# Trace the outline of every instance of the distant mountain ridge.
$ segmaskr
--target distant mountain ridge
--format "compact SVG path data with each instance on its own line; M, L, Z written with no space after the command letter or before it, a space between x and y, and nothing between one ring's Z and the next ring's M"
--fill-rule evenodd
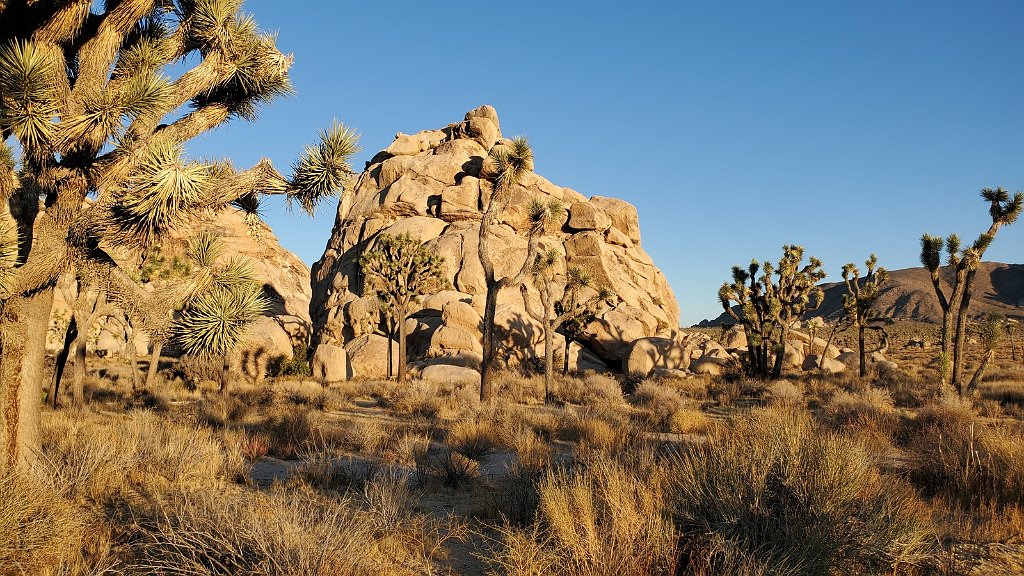
M942 312L936 297L929 272L922 267L890 271L888 281L882 286L877 307L882 313L895 319L937 323L941 322ZM972 316L995 313L1024 319L1024 264L1008 264L983 261L975 277L970 312ZM824 302L810 317L822 316L829 318L839 313L842 307L842 297L846 290L842 281L822 284L825 294ZM697 327L709 327L734 323L733 319L724 313L716 318L700 322ZM948 296L951 292L952 270L944 270L942 275L944 291Z

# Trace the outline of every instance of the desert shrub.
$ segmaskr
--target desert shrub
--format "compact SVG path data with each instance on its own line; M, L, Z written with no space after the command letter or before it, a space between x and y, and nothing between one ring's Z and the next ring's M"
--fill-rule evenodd
M656 430L683 434L688 433L703 433L711 426L710 419L700 410L698 401L684 397L674 389L659 382L643 381L636 388L630 399L631 403L644 410L649 422Z
M677 378L663 377L658 380L663 385L672 388L685 398L701 401L708 399L708 383L705 379L698 377Z
M384 455L390 460L397 464L405 466L414 466L416 461L427 453L430 447L430 435L414 432L406 432L397 436L394 442L391 443L389 451Z
M899 429L900 423L900 416L893 406L892 396L887 391L876 388L868 388L858 393L839 391L834 394L825 408L827 420L834 429L872 437L872 440L887 443L893 440Z
M266 429L271 441L271 452L283 458L293 458L303 449L313 436L314 429L309 409L302 407L295 407L286 409L272 415L266 424Z
M923 411L918 415L917 432L910 442L910 449L916 454L918 463L911 477L930 494L940 494L969 506L978 506L988 503L999 505L1024 504L1024 434L1007 426L986 426L962 405L948 403Z
M591 405L611 403L622 403L624 399L621 384L609 375L593 372L577 378L561 378L556 381L554 395L558 401L581 405Z
M770 400L773 404L794 405L801 405L804 401L804 397L803 390L797 385L787 380L777 380L769 384L767 392Z
M440 480L444 486L454 488L460 487L472 479L479 477L479 466L478 462L449 449L431 449L416 462L417 472L422 482L432 478Z
M182 379L186 387L193 389L199 388L202 383L210 381L219 382L223 372L223 360L211 357L187 355L178 360L172 371L172 377L178 377Z
M620 430L605 420L587 413L568 415L563 421L559 431L560 438L578 443L578 449L586 450L590 449L599 451L608 452L620 442Z
M378 532L389 532L397 529L411 518L415 496L409 485L407 476L393 469L378 469L369 480L364 483L361 494L364 504L369 512L374 529Z
M308 360L309 352L305 343L301 343L293 348L292 359L281 357L274 360L268 368L268 372L271 376L288 377L307 377L311 376L311 368Z
M134 574L176 574L180 575L245 574L329 576L336 575L418 574L429 568L429 559L408 554L405 547L390 544L396 537L396 529L378 530L371 514L360 510L350 498L325 497L309 490L278 490L269 493L204 491L156 502L150 509L137 510L136 534L131 540L132 559L126 563L125 570Z
M502 443L501 432L493 421L485 419L471 419L457 422L450 427L447 436L447 443L453 450L462 455L473 460L479 461L499 447Z
M672 413L667 424L667 431L677 434L703 434L708 432L715 427L713 420L707 416L704 412L699 409L693 408L682 408Z
M504 443L511 447L517 457L517 466L523 471L536 478L551 465L552 451L551 446L540 433L527 426L519 426L506 431Z
M500 544L488 559L494 567L506 573L570 575L600 574L641 575L675 573L676 535L665 499L663 480L608 459L602 459L572 472L552 472L541 480L538 487L539 501L537 521L531 527L519 528L507 524L501 531Z
M231 423L244 420L250 411L250 407L238 397L232 395L214 394L199 401L195 406L195 417L200 422L212 426L221 427Z
M706 443L689 446L679 452L671 465L673 503L676 522L681 533L682 563L690 572L701 574L880 574L920 563L928 552L932 532L924 507L910 487L896 479L883 476L870 464L870 458L856 441L821 429L805 411L789 407L758 409L736 422L735 428Z
M388 400L392 408L397 412L430 418L436 418L445 406L438 384L422 381L417 381L408 384L394 397Z
M80 510L40 479L12 474L0 474L0 574L51 574L75 561L81 547L86 521Z
M239 401L252 408L267 408L273 405L276 397L274 390L268 386L259 386L248 389L232 391L232 395L237 397Z

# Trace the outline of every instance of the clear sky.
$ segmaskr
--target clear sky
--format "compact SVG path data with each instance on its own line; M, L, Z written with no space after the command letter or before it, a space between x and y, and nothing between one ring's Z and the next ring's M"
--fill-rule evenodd
M784 243L799 243L824 261L831 280L837 280L844 262L862 262L872 250L890 270L918 265L919 235L957 232L970 239L987 227L987 208L976 194L984 186L1024 190L1024 2L865 1L635 2L478 1L364 2L247 0L246 6L264 28L278 31L281 51L294 53L297 96L271 104L253 125L237 121L193 142L188 149L196 156L228 156L245 166L266 155L284 172L306 143L335 118L362 131L364 151L354 164L358 168L397 133L437 128L461 119L465 111L487 102L498 109L504 134L530 137L538 174L589 195L620 196L639 208L643 245L669 279L681 306L684 326L721 313L715 293L735 263L778 258ZM310 264L320 257L331 231L336 205L332 201L313 221L278 204L270 205L266 218L284 245ZM986 259L1024 263L1024 221L1001 232Z

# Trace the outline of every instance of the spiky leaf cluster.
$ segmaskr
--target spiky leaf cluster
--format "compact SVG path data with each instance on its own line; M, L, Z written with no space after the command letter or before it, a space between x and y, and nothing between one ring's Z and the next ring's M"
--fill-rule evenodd
M358 144L359 134L353 129L336 122L320 133L320 141L314 145L307 146L303 155L293 166L292 189L288 197L290 201L296 201L306 213L313 215L320 201L341 190L354 173L347 159L360 151Z
M518 136L505 143L499 143L493 147L484 163L481 176L494 183L494 197L491 202L501 205L508 201L512 188L521 182L523 177L534 169L533 151L526 137Z
M210 231L202 231L192 239L185 254L199 268L188 283L187 290L182 301L178 319L174 322L173 333L184 353L193 355L206 356L222 355L241 343L249 325L269 309L270 303L250 262L242 257L233 257L223 264L219 262L223 249L223 241Z

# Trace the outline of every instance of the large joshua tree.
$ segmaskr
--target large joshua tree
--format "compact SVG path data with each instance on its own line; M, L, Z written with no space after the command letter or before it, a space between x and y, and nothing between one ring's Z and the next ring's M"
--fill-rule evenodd
M859 368L859 375L862 379L867 376L865 334L872 321L879 319L879 313L873 308L879 297L879 286L888 280L888 271L883 267L877 267L877 257L872 253L865 263L867 273L863 280L860 276L860 270L852 263L848 263L843 267L842 276L846 285L847 291L843 298L844 312L858 332Z
M788 332L803 315L819 307L823 299L823 292L817 285L825 276L820 259L811 257L808 264L802 265L804 250L801 246L789 245L783 247L783 254L777 269L768 261L762 265L755 259L746 270L738 266L732 268L733 282L723 284L719 291L719 299L726 313L743 326L748 339L748 350L745 366L749 373L777 378L781 375ZM733 309L733 302L739 306L739 312ZM773 281L773 274L778 278Z
M407 328L405 322L421 296L434 293L447 287L449 283L444 276L443 257L406 233L396 236L382 234L376 238L375 246L359 259L366 291L376 293L381 304L381 309L391 316L393 325L397 324L398 342L398 381L405 381L407 373ZM389 371L391 365L389 357Z
M960 393L964 392L962 378L964 358L964 342L974 279L985 252L1001 228L1015 222L1024 206L1024 194L1018 192L1011 198L1008 192L999 187L995 189L983 188L980 196L988 202L992 225L969 246L961 249L961 241L955 233L945 239L924 234L921 239L921 262L930 271L933 287L943 312L942 327L942 355L946 363L952 355L951 383ZM941 254L944 247L948 257L947 263L953 272L952 289L948 298L941 284Z
M295 165L292 177L282 176L266 158L247 170L236 170L227 162L209 164L186 159L182 144L237 117L253 120L261 104L292 90L287 73L293 59L277 50L274 37L261 31L253 18L241 11L242 0L110 0L98 6L91 0L0 0L0 130L3 136L0 175L0 337L0 414L0 467L25 466L38 447L40 391L44 378L45 336L57 278L72 270L146 327L148 296L106 251L113 246L144 251L169 230L199 211L215 210L233 203L255 215L262 194L285 194L311 213L321 199L336 192L352 173L346 159L355 151L357 138L351 130L335 124ZM6 142L13 138L19 151L17 170Z
M497 346L495 335L495 319L498 295L502 289L516 287L523 283L539 251L539 240L552 216L561 207L556 203L546 204L539 202L531 203L529 214L530 221L528 253L518 272L498 279L489 249L489 238L500 214L509 206L513 190L534 167L532 151L526 138L518 137L510 141L494 146L486 159L481 175L491 183L492 191L479 227L478 255L483 269L486 283L485 306L483 318L483 354L481 366L481 401L490 401L493 394L493 372Z

